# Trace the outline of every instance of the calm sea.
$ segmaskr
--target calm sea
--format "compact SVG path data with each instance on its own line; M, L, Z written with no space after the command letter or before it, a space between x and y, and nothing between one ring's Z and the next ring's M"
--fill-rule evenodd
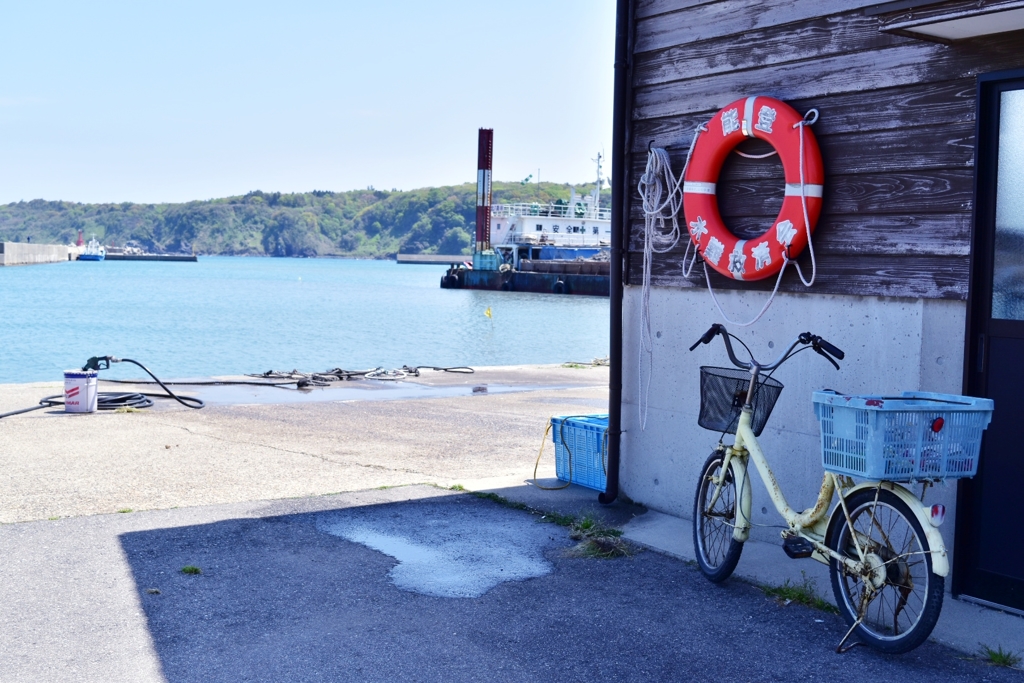
M443 266L401 265L385 261L219 257L200 257L199 263L79 262L0 268L0 383L60 380L63 370L82 365L92 355L110 355L138 359L162 379L262 372L271 369L313 371L418 365L494 365L583 361L608 355L608 300L604 298L439 289ZM108 378L140 376L139 371L126 364L103 374Z

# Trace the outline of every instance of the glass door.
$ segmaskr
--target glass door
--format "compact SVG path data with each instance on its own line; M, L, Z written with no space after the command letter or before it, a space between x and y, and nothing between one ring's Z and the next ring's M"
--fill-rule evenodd
M980 77L975 231L972 250L973 261L966 363L967 393L994 399L996 412L984 438L977 478L959 483L953 593L971 599L1024 613L1024 532L1020 523L1024 516L1024 453L1016 428L1024 425L1024 199L1024 72Z

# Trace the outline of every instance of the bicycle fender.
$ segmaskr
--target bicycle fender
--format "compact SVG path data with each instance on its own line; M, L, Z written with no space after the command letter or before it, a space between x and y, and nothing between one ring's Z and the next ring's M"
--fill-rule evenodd
M890 482L882 482L881 486L897 495L916 516L923 530L931 550L932 568L933 573L942 577L948 576L950 571L949 561L947 551L940 531L931 524L927 510L918 497L901 485ZM845 497L861 490L868 489L872 490L876 488L878 482L866 482L853 487L846 492ZM844 515L842 505L836 505L832 513L832 517ZM830 518L829 530L836 528ZM832 542L830 537L827 542Z

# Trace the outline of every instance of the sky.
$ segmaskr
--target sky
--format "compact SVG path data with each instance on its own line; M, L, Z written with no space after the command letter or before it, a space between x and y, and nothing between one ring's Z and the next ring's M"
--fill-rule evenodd
M597 152L611 153L614 0L518 0L514 2L375 0L264 2L53 2L5 3L0 31L0 204L36 198L82 202L176 202L264 191L407 189L475 181L477 128L494 128L494 179L506 181L525 179L573 183L593 181Z

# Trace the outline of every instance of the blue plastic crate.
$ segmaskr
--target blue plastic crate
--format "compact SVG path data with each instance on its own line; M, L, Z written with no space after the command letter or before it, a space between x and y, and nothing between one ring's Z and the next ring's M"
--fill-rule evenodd
M923 392L904 392L898 397L860 395L852 396L819 390L813 394L815 412L820 424L823 468L828 471L872 480L907 481L973 477L977 471L982 434L990 422L994 404L991 399Z
M559 479L603 492L606 488L608 414L596 414L583 416L556 416L551 418L552 438L555 447L556 465L556 474Z

